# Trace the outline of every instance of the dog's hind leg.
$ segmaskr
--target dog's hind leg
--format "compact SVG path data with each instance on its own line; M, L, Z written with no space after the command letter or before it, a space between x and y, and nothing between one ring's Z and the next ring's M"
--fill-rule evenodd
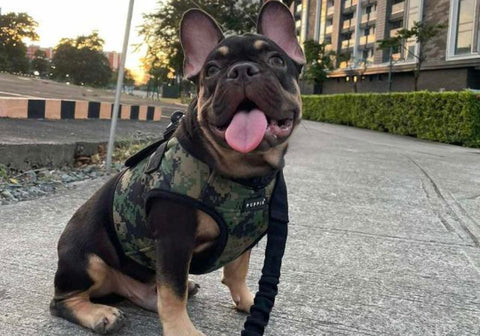
M85 268L81 267L71 267L60 260L59 265L55 279L55 295L50 305L51 314L61 317L102 334L108 333L117 330L122 327L125 321L125 316L121 310L110 306L91 303L90 298L104 296L115 292L115 287L116 279L110 267L101 259L95 255L89 255ZM74 290L70 291L64 290L68 287ZM77 273L71 273L74 268ZM85 272L81 272L82 268Z

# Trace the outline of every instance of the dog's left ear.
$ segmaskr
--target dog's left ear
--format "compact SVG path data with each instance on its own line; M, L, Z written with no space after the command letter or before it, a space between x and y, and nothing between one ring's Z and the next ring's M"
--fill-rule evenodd
M290 58L300 65L304 65L306 62L304 54L298 42L296 35L295 23L294 18L288 7L281 2L272 0L265 3L260 12L257 27L257 32L269 38L285 51Z
M187 79L191 79L197 75L202 68L209 54L218 44L224 37L222 32L215 20L204 11L197 9L191 9L183 15L180 26L180 38L185 57L184 64L184 74Z

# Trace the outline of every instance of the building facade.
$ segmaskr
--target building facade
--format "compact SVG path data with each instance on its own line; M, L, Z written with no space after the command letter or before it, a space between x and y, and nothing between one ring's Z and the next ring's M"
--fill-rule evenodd
M42 51L45 53L45 57L50 60L53 58L53 48L41 48L40 46L34 45L30 45L29 47L28 45L26 52L26 56L29 60L33 60L36 56L37 51Z
M296 0L290 5L296 19L297 31L301 42L312 39L325 45L325 50L335 55L337 68L330 73L322 88L322 93L361 92L387 92L390 82L392 91L410 91L414 89L414 72L420 47L425 57L418 85L419 90L445 90L480 89L480 0ZM378 41L395 36L400 28L411 29L415 22L442 24L445 28L422 47L414 39L406 41L405 45L393 51L378 49Z
M113 71L117 71L121 64L121 54L117 52L113 51L108 51L110 52L104 52L104 55L108 58L110 66L110 67Z

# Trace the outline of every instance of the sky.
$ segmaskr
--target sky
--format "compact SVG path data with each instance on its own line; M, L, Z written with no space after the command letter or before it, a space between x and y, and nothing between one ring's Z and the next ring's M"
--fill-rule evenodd
M79 1L65 0L0 0L0 6L2 14L13 12L27 12L39 25L37 30L40 40L33 43L42 47L54 47L61 38L74 38L81 35L89 35L93 30L98 30L99 36L105 40L104 50L121 52L122 50L129 0L83 0ZM135 0L130 35L128 53L125 66L135 72L141 71L139 59L145 54L145 49L135 52L133 45L143 42L138 33L138 26L143 23L142 14L156 12L159 6L157 0Z

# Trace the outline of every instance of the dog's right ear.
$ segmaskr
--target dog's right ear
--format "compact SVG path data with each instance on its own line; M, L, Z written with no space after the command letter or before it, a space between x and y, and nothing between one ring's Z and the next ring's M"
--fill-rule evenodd
M304 54L297 39L294 18L288 7L280 1L267 1L262 7L259 16L257 27L257 32L269 38L285 51L289 57L300 65L304 65L306 62Z
M197 9L191 9L183 15L180 26L180 38L185 57L184 62L184 74L187 79L191 79L199 73L203 66L209 54L218 44L224 37L222 32L215 20L204 11Z

